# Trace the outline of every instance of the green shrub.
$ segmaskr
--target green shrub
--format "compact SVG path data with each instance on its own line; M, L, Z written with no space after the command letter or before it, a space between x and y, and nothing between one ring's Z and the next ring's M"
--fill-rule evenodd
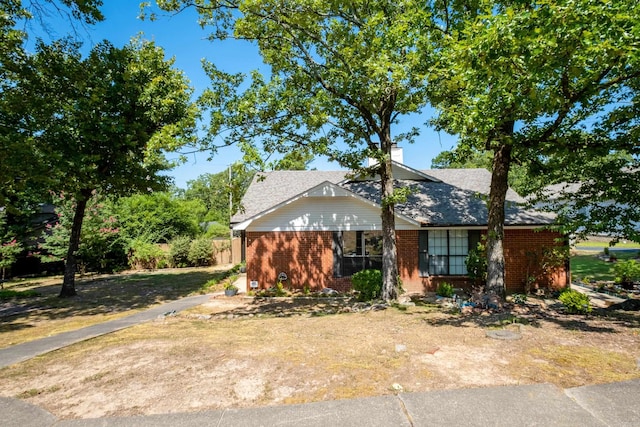
M465 260L465 264L467 269L467 275L473 280L476 285L480 285L485 283L487 279L487 260L485 246L478 242L477 248L469 250L468 255Z
M212 261L214 253L212 241L211 239L204 237L198 238L192 241L189 247L188 258L189 262L193 265L198 266L202 266L209 265Z
M359 299L362 301L367 301L376 299L380 297L382 293L383 280L382 279L382 272L378 270L369 269L371 270L363 270L354 274L352 277L352 281L353 289L359 293Z
M438 286L436 290L436 295L444 297L452 297L454 293L454 289L452 285L446 282L441 282Z
M636 260L631 259L624 261L618 261L614 266L615 281L618 283L627 283L636 281L640 279L640 265Z
M165 258L165 252L156 244L137 239L132 241L130 244L131 254L129 261L130 265L134 268L155 269L160 261Z
M229 226L225 226L224 224L217 223L213 223L208 226L204 236L211 238L221 237L224 238L229 238L230 232Z
M185 267L190 265L189 256L189 251L191 243L191 238L183 235L184 236L179 236L173 239L170 244L169 256L171 260L173 266L178 267Z
M588 296L582 293L572 289L566 289L558 297L559 301L563 304L566 309L567 313L573 314L584 313L582 314L590 313L592 309L589 298Z

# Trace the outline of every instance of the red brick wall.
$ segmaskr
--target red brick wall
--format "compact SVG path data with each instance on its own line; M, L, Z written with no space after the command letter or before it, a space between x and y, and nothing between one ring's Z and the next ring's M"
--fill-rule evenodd
M303 288L306 284L312 289L320 289L333 286L333 269L332 232L246 232L246 239L247 281L257 280L260 288L268 288L275 285L279 272L285 272L288 277L285 287Z
M520 292L525 291L525 282L528 276L536 277L535 286L561 288L568 284L568 272L566 266L554 268L546 274L540 268L545 250L563 244L555 241L563 236L559 233L547 230L532 230L521 229L517 230L506 230L504 242L505 264L505 282L507 293Z
M332 232L247 232L247 281L256 280L261 288L268 288L275 285L279 272L284 272L288 275L287 287L302 288L307 285L312 289L321 289L327 286L342 292L351 288L350 278L333 278ZM528 275L537 275L539 284L558 287L567 285L567 275L564 267L555 269L549 277L544 277L537 268L542 252L542 248L556 245L555 239L561 236L557 233L549 231L519 230L506 230L504 244L506 263L505 279L508 293L524 291L524 284ZM398 267L405 291L411 293L423 293L435 290L440 282L448 282L457 287L468 287L472 284L466 276L440 276L420 277L418 263L418 230L397 230Z

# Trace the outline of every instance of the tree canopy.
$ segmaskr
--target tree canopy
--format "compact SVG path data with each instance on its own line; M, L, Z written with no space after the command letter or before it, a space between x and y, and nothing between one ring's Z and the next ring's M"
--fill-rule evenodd
M383 299L396 298L398 272L395 239L394 204L402 198L394 191L390 157L392 145L415 136L413 131L403 135L393 133L392 128L403 115L418 112L425 103L424 76L427 65L417 50L427 20L416 3L388 1L315 2L307 0L234 1L213 3L203 0L189 2L157 1L162 8L175 11L191 5L196 7L205 25L212 25L214 37L229 36L255 41L265 63L271 67L268 79L254 72L248 84L241 75L229 76L208 63L207 70L212 79L212 87L201 99L212 112L211 134L217 136L223 129L230 129L225 139L242 145L252 159L257 152L286 153L294 147L307 147L317 155L324 155L355 171L380 175L382 184L383 276L384 280ZM362 165L366 158L378 159L375 167L368 169Z
M612 150L637 149L637 118L631 114L637 107L637 83L640 72L639 64L640 26L638 19L640 6L621 0L602 2L598 0L541 0L516 2L476 2L473 8L455 3L443 9L434 1L434 7L447 30L442 38L435 40L435 64L430 75L430 98L440 113L435 122L438 128L460 135L460 145L493 152L491 193L489 202L488 265L488 289L498 293L504 293L504 258L502 248L505 196L509 171L514 160L543 165L562 174L560 156L571 153L602 160Z
M87 201L97 190L105 195L124 195L137 191L164 188L167 178L157 174L169 166L162 154L162 149L172 149L190 140L197 112L190 100L191 90L183 74L172 67L173 61L164 59L164 52L152 43L135 40L129 45L119 49L106 42L97 44L83 60L77 44L65 40L50 45L38 44L36 53L29 58L19 83L12 87L13 96L22 97L23 110L13 112L22 136L28 143L33 167L48 170L46 174L23 170L16 178L28 182L34 178L46 180L45 185L56 192L64 192L75 200L76 206L66 263L62 296L74 295L75 255Z

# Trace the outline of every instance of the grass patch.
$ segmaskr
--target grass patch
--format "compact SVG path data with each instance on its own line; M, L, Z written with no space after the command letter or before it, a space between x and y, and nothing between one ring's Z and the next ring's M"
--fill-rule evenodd
M623 354L589 346L573 346L553 345L540 348L532 348L523 356L529 360L522 364L523 368L522 376L537 383L548 382L553 383L565 388L579 386L585 384L595 384L629 380L638 376L635 358L628 354Z
M574 280L614 281L615 277L613 271L614 263L604 261L595 255L575 255L570 258L572 278ZM616 252L615 255L619 261L634 259L638 256L638 252Z
M11 289L2 289L0 292L0 301L4 301L8 300L15 299L31 298L41 296L38 292L31 290L18 291Z
M580 319L583 330L570 330L569 325L540 320L536 326L523 328L524 339L507 343L486 339L486 325L458 321L456 317L443 313L432 313L430 307L408 307L406 311L392 309L335 315L278 317L272 316L216 317L218 313L259 312L257 305L287 313L309 313L315 310L299 301L246 301L246 305L237 305L240 299L215 298L198 308L214 316L207 319L195 319L187 313L139 325L70 346L0 370L0 395L12 396L23 393L22 398L54 410L56 416L94 417L135 415L166 412L166 408L185 411L280 404L392 394L396 383L411 392L519 383L550 383L567 386L631 379L639 376L635 360L638 356L637 324L626 326L600 318ZM521 318L513 315L494 319L501 324L522 323ZM113 404L104 410L91 399L97 395ZM58 390L53 394L43 387L43 375ZM190 406L193 401L203 402L201 407ZM166 390L181 390L178 394Z
M570 257L571 271L573 280L586 280L607 281L615 279L612 270L613 266L612 263L606 262L593 255L578 255Z

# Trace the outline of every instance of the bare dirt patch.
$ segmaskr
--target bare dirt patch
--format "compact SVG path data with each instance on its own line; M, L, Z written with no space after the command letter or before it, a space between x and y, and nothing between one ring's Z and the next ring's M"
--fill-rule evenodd
M399 389L407 392L500 385L549 382L565 387L639 378L640 324L637 317L566 316L545 308L542 301L511 312L466 315L447 313L431 305L371 310L353 310L354 305L343 300L260 300L220 297L194 309L79 344L0 370L0 395L17 396L46 409L61 418L83 418L195 411L224 408L288 404L396 393ZM488 338L485 331L496 327L517 331L523 338L507 341Z

